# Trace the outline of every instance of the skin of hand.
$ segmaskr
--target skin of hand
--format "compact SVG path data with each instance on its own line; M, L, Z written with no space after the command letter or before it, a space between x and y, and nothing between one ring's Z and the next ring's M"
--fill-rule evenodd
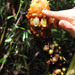
M55 11L43 10L42 13L47 16L50 17L54 18L54 22L53 24L56 28L57 26L57 22L59 26L60 27L67 31L75 38L75 9L69 9L67 10Z

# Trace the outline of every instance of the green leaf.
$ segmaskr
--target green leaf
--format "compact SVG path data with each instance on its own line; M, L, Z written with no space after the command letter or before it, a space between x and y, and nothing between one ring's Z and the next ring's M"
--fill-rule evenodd
M22 4L23 2L24 4L24 0L20 0Z
M49 6L55 10L57 9L50 3L49 2Z
M25 30L25 28L17 26L15 27L23 30Z
M14 17L13 15L9 16L8 15L7 20Z
M0 58L0 63L3 63L4 59L3 57L1 60ZM5 63L7 61L6 59Z
M70 40L68 38L64 38L63 41Z
M28 59L28 57L24 55L24 58L27 59Z
M4 41L6 42L11 42L12 40L12 38L9 38Z
M22 40L24 43L25 37L25 33L24 31Z
M21 27L19 27L20 29L25 30L25 28Z
M66 75L75 75L75 53L70 64L67 72Z
M57 29L51 29L52 33L55 32L57 32Z
M28 67L24 67L24 69L29 70L29 68Z
M22 41L24 42L25 39L28 39L28 31L25 31L23 34Z
M26 30L25 34L25 38L28 39L28 32Z
M16 26L16 28L19 28L19 26Z
M27 41L28 46L30 47L30 43Z
M48 75L52 75L54 74L50 74Z

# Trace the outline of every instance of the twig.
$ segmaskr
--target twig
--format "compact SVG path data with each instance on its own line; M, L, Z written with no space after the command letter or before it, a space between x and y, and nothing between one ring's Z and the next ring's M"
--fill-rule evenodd
M0 72L2 70L6 60L9 55L9 50L5 56L4 55L4 60L0 68Z
M29 64L27 65L30 66L30 65L39 54L41 52L37 51L39 52L36 52L33 58Z
M25 64L26 67L28 67L28 65L25 58L24 59L24 55L18 54L16 55L18 55L22 57L23 57ZM29 69L27 69L27 75L29 75Z
M17 21L15 25L16 28L19 22L22 17L22 14L21 14Z
M0 73L1 71L2 70L6 60L8 57L12 49L11 46L12 48L12 42L10 42L10 47L7 53L4 57L4 58L3 62L0 68Z
M16 16L15 10L13 2L13 0L11 0L11 5L12 13L14 16L15 21L17 19Z
M75 53L74 55L71 62L67 72L66 75L75 75Z
M10 8L10 2L11 1L7 0L7 12Z
M20 4L16 17L17 20L18 15L19 15L22 4L20 1Z

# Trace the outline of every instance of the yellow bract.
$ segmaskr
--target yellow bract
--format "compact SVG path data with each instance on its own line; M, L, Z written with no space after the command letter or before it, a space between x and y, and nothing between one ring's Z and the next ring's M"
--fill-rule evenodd
M33 21L34 26L37 27L39 24L39 18L37 17L35 17Z
M41 21L41 25L44 27L46 27L47 23L47 20L44 18L42 18Z

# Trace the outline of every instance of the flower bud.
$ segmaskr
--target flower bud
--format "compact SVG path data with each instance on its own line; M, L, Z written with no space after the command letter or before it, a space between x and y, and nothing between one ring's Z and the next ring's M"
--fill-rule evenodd
M59 60L55 57L52 58L52 63L54 64Z
M37 17L35 17L33 21L34 26L37 27L39 24L39 18Z
M58 42L54 41L52 42L55 44Z
M50 56L51 55L53 54L53 50L51 48L49 51Z
M61 75L64 75L63 71L62 73L61 71Z
M61 55L59 58L62 62L63 58Z
M48 51L49 49L49 45L45 45L43 48L44 51Z
M44 18L42 18L41 21L41 25L44 27L46 27L47 23L47 20Z
M61 69L56 69L54 72L56 75L61 73Z
M55 45L56 47L59 46L57 43Z
M62 72L66 72L66 68L63 67L62 70Z
M55 57L58 58L59 58L59 54L55 54Z
M60 50L61 48L59 45L58 49Z

